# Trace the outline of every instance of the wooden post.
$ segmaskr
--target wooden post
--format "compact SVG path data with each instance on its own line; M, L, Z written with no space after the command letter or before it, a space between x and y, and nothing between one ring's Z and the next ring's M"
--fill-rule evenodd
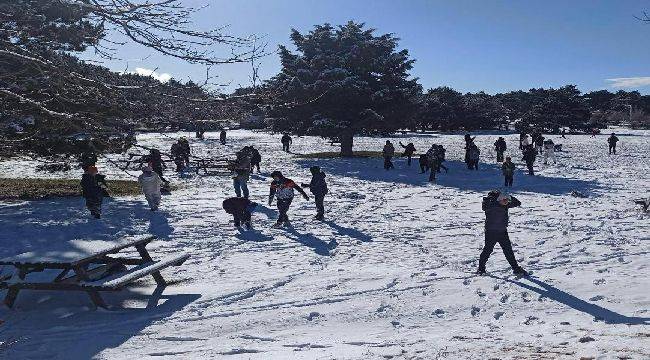
M137 245L136 248L143 259L144 260L148 262L152 262L153 260L146 249L147 248L143 245ZM166 286L166 282L162 276L159 271L156 271L151 273L152 276L158 285L159 286Z

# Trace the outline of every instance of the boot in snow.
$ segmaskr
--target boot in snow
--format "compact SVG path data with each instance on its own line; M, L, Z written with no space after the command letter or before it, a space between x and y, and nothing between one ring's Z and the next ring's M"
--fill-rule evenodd
M517 267L519 268L513 270L513 274L517 276L521 276L524 277L529 276L529 273L522 268L521 267Z

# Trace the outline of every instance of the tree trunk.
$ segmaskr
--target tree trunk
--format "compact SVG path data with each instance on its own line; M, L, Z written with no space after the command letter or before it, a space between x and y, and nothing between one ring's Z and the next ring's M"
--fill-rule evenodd
M350 131L350 133L345 133L341 135L340 139L341 149L340 153L342 157L352 157L353 155L353 135Z

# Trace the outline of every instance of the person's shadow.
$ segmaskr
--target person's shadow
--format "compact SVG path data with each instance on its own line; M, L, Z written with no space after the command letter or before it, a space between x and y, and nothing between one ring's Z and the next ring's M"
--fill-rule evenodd
M372 237L363 232L353 228L344 227L337 224L332 221L325 221L324 223L331 227L333 229L337 231L339 235L348 236L356 239L362 242L373 242Z
M336 248L339 244L334 240L329 241L331 242L326 242L313 235L300 233L291 227L287 232L295 236L294 240L312 249L317 254L323 256L330 256L330 252Z
M533 286L520 281L516 281L491 275L493 278L506 281L514 284L553 300L564 304L574 309L588 314L594 317L598 321L603 321L609 324L646 325L650 324L650 318L645 317L631 317L624 315L615 312L597 305L582 300L534 277L529 277L525 279L538 286Z

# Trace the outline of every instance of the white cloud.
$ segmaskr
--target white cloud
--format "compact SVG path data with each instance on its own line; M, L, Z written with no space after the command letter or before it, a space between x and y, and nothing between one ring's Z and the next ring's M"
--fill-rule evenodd
M639 88L641 87L650 86L650 77L629 77L627 78L618 78L606 79L606 81L610 82L610 86L616 88Z
M171 75L168 73L159 73L153 70L145 68L137 67L134 72L135 73L144 76L149 76L163 83L167 82L171 79Z

